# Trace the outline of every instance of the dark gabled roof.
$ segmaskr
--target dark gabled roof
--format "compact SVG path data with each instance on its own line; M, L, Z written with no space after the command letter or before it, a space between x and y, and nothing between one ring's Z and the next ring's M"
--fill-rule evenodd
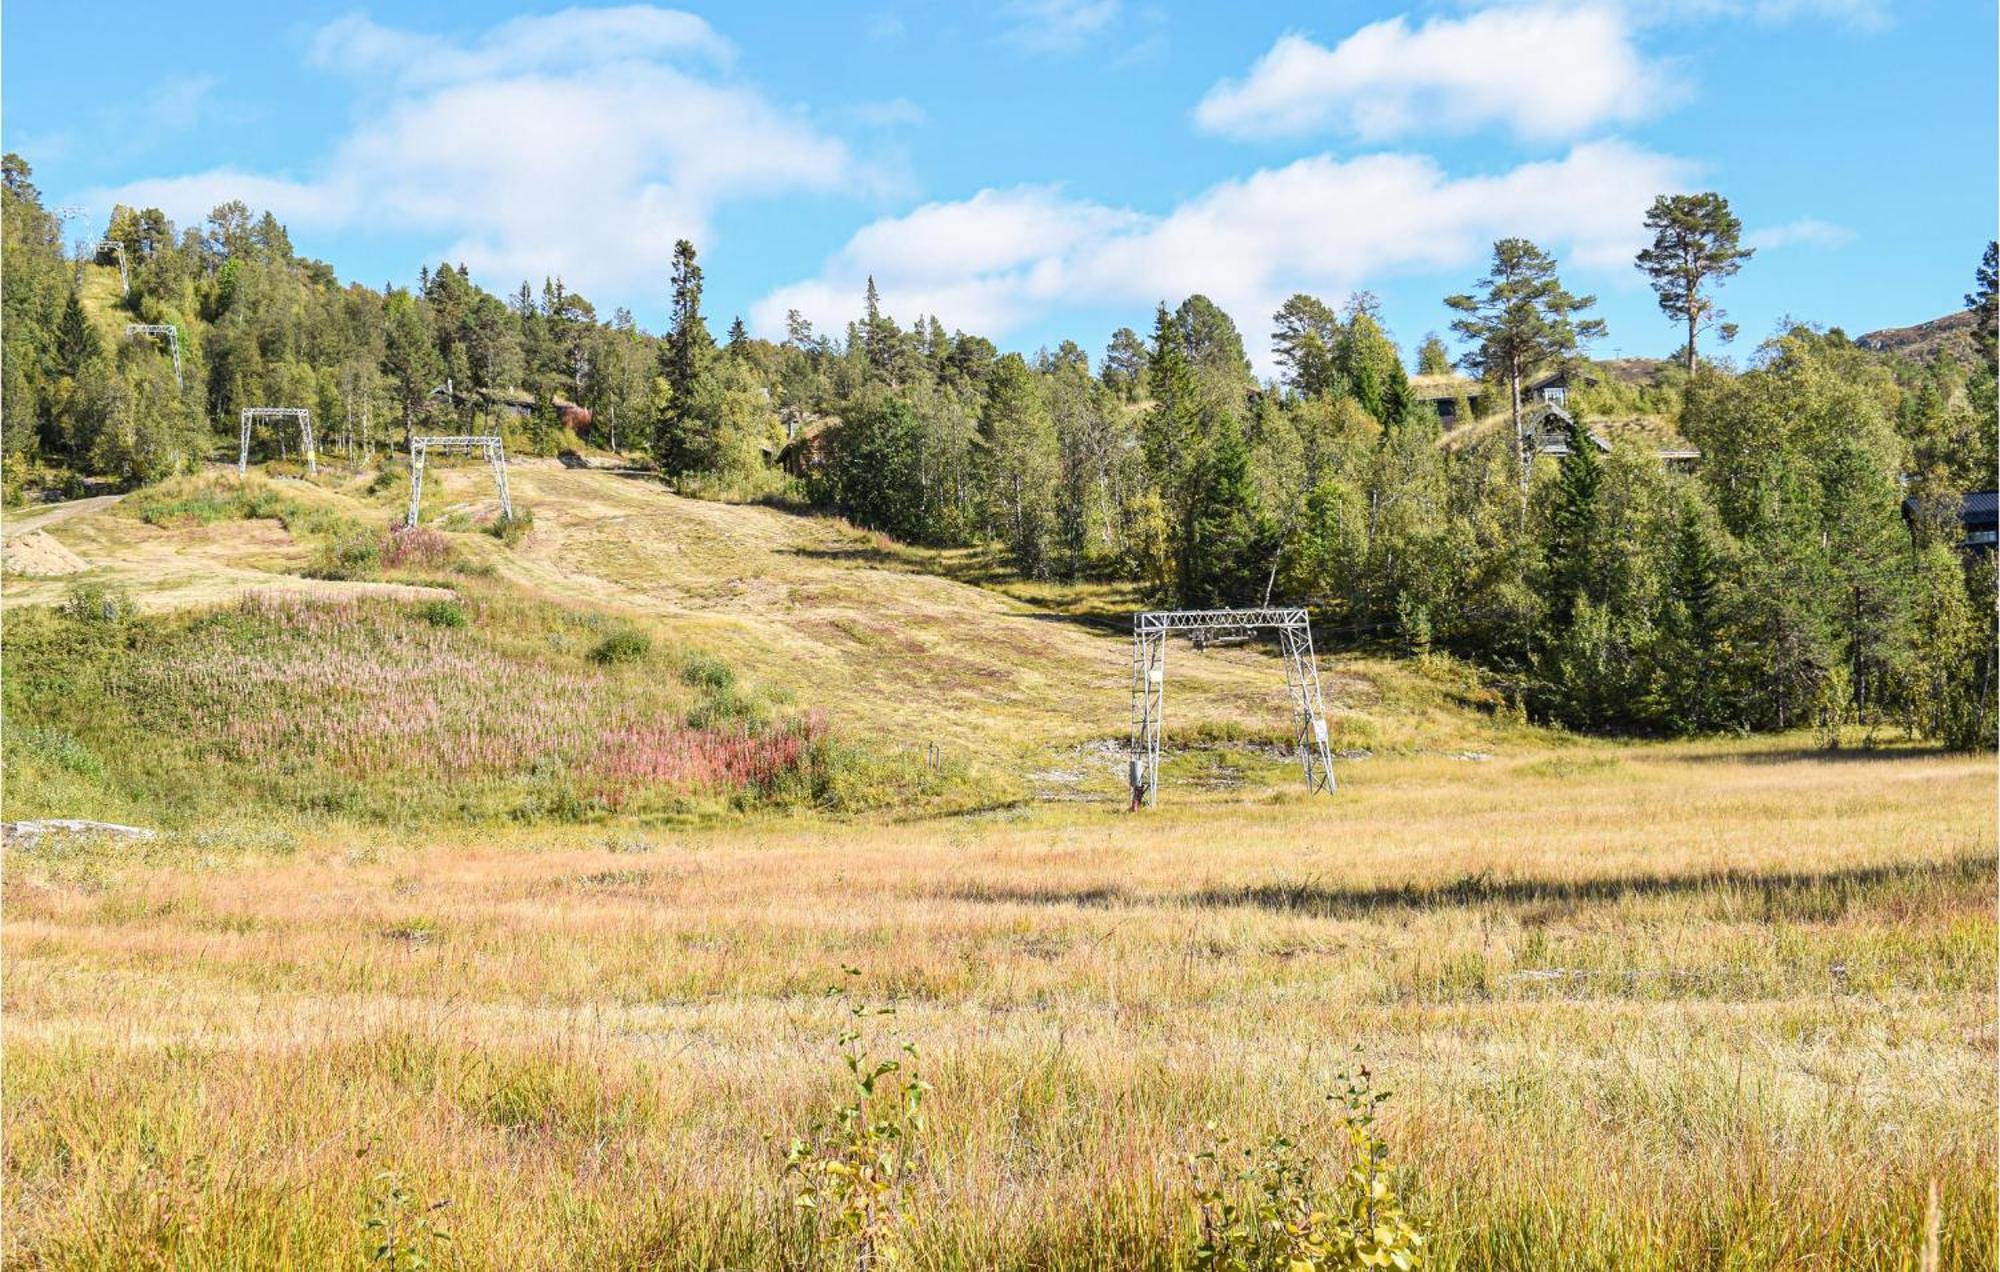
M2000 521L2000 492L1990 491L1967 492L1961 497L1958 510L1958 518L1963 529L1993 529ZM1914 519L1920 511L1919 500L1913 496L1902 500L1902 511L1905 519Z
M1560 381L1566 382L1573 380L1581 384L1596 384L1599 378L1586 367L1564 366L1555 368L1524 382L1521 389L1524 394L1534 392Z

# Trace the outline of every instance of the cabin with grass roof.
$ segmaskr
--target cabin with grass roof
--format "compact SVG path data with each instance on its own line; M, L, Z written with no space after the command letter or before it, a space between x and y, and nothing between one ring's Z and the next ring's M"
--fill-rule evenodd
M1408 382L1411 395L1416 401L1430 404L1435 410L1442 425L1449 431L1477 419L1484 386L1480 381L1454 374L1413 375Z

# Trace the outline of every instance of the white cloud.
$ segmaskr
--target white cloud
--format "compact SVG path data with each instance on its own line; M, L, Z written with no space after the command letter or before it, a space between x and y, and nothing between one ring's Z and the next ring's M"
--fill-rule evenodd
M664 275L676 237L709 243L714 208L729 199L847 187L862 178L845 147L753 89L722 77L731 50L701 19L673 11L636 6L515 19L464 42L386 28L354 16L325 27L313 43L315 61L390 84L388 95L363 105L353 130L304 177L288 177L223 169L91 192L94 207L116 202L160 206L183 222L197 220L222 199L239 198L302 227L425 233L437 242L427 255L461 261L496 286L559 272L578 289L626 296L634 278Z
M1744 246L1757 250L1781 249L1794 246L1805 246L1825 249L1843 246L1854 238L1853 231L1844 226L1818 219L1806 218L1755 230L1744 236Z
M694 54L714 63L728 63L734 48L697 15L643 5L601 9L570 8L551 15L515 17L462 44L441 36L382 27L361 13L341 18L315 32L309 56L316 65L367 75L388 75L405 84L435 84L494 78L528 71L591 70L612 62L656 60L680 54Z
M1063 54L1076 52L1111 25L1120 13L1121 0L1010 0L1001 9L1007 25L1004 38L1017 47L1033 53Z
M1575 136L1600 125L1643 118L1682 96L1682 89L1662 67L1643 58L1631 42L1623 12L1611 4L1540 4L1489 9L1460 18L1433 18L1414 28L1401 16L1365 26L1329 49L1300 34L1286 34L1239 80L1218 82L1195 108L1194 119L1206 131L1242 138L1297 136L1331 129L1373 140L1423 132L1462 132L1496 124L1524 137L1543 139Z
M1626 271L1643 240L1643 215L1656 193L1684 190L1695 174L1688 162L1610 140L1579 145L1559 160L1525 164L1494 176L1452 177L1426 156L1390 153L1343 160L1321 155L1218 184L1163 214L1152 215L1067 197L1055 186L982 191L967 200L930 204L863 228L811 279L777 289L753 306L752 321L764 334L782 334L786 310L796 308L823 328L837 329L855 314L867 276L874 275L887 309L903 321L934 313L945 324L999 337L1057 306L1118 304L1139 308L1202 291L1233 314L1263 368L1269 316L1286 294L1303 289L1333 298L1398 272L1481 268L1493 239L1522 234L1560 252L1569 269Z

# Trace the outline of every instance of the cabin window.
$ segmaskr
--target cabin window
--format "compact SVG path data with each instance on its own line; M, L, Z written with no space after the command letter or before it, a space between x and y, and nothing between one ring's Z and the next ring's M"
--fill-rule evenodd
M1566 387L1547 387L1541 391L1545 402L1561 407L1566 405Z

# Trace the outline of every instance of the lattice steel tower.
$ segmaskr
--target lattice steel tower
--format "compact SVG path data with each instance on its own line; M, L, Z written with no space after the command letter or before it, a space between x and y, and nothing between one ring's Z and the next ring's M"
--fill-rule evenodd
M1295 750L1308 791L1335 791L1326 719L1307 611L1302 607L1148 612L1134 616L1132 736L1128 775L1134 808L1157 805L1159 769L1164 719L1165 652L1168 638L1177 632L1186 634L1198 650L1210 644L1241 643L1255 630L1272 629L1278 633L1295 727Z
M316 474L316 447L309 412L306 408L250 407L240 411L240 442L238 471L240 477L247 473L250 443L254 421L261 419L295 419L299 426L302 451L309 474Z
M424 478L429 453L477 455L485 459L491 467L503 520L511 521L514 517L506 473L506 460L501 437L497 435L413 435L410 440L411 494L406 526L414 528L418 523Z

